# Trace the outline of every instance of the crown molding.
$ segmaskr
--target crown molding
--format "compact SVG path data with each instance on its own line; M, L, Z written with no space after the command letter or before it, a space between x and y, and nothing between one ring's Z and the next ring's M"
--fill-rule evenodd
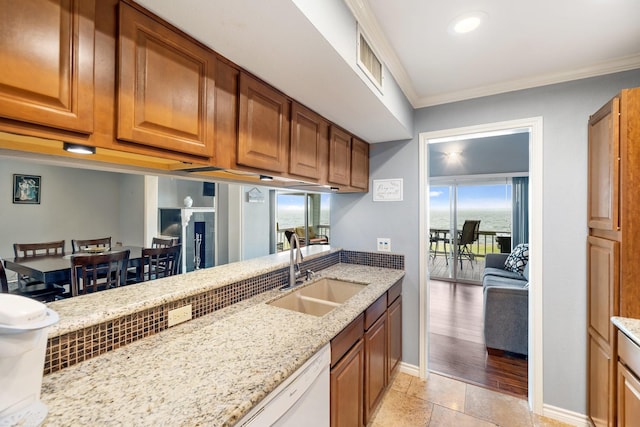
M420 108L494 95L515 91L571 81L631 70L640 68L640 54L619 58L584 68L529 77L530 78L520 79L459 91L446 93L419 98L416 103L412 103L414 108Z

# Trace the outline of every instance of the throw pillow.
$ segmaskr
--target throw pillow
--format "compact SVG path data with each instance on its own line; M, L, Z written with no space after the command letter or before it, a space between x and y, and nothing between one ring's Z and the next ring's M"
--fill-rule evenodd
M524 244L519 244L514 248L505 261L504 268L505 270L515 272L522 274L528 262L528 256L529 256L527 243L522 243Z

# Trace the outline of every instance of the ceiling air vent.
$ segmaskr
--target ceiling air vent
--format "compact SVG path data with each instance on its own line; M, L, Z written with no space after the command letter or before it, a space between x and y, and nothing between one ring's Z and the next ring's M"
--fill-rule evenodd
M358 27L358 37L357 58L357 62L359 66L371 81L378 89L382 94L383 78L383 67L382 63L372 48L359 26Z

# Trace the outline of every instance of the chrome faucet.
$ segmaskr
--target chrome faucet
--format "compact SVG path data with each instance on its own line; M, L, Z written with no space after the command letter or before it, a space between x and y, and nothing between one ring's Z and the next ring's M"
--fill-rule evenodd
M301 273L300 270L300 263L302 262L303 258L300 248L300 245L298 237L296 233L292 233L290 239L290 256L289 279L289 283L288 287L294 287L298 282ZM296 252L295 257L295 263L294 260L294 251Z

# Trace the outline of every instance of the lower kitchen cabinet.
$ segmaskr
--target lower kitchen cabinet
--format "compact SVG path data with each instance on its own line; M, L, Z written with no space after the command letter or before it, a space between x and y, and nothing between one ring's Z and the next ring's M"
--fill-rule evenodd
M402 327L401 316L401 281L399 281L369 307L335 337L331 342L331 427L352 427L368 425L383 397L393 372L398 366L402 356L401 342Z
M381 400L388 382L387 363L387 327L386 316L384 313L365 333L365 391L364 395L365 401L364 415L365 419L365 424L368 424L377 406Z
M398 367L402 358L402 299L399 295L395 300L390 303L387 313L387 323L388 367L388 375L390 379Z
M640 419L640 347L631 341L627 336L618 331L618 345L619 355L617 385L617 426L622 427L632 427L637 426Z
M362 426L363 415L364 369L364 347L362 338L360 338L347 354L331 369L330 378L331 400L331 426L335 427Z

